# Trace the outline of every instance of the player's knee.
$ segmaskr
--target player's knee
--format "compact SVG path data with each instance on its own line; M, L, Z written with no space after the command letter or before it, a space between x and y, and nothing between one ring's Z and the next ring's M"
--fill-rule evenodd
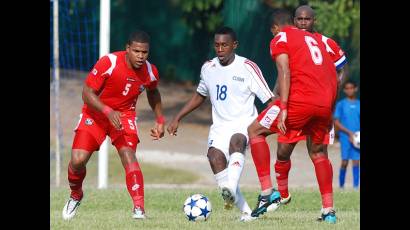
M73 150L72 153L71 159L70 163L72 168L76 170L78 170L82 169L86 166L87 160L89 156L86 154L89 154L79 150Z
M229 153L231 154L235 152L239 152L244 154L246 146L246 139L245 135L238 133L236 133L231 137L229 149Z
M319 153L323 153L324 151L324 146L325 145L321 144L312 143L311 146L311 152L312 154Z
M249 138L253 138L257 136L258 136L257 129L257 128L254 124L253 122L252 124L248 126L247 130L249 137Z
M217 164L225 162L226 164L226 158L224 154L217 152L219 151L214 151L210 150L212 151L208 151L207 155L208 159L211 164Z
M137 161L137 159L134 151L130 148L124 147L119 150L119 154L123 165L127 165L136 161Z
M292 150L290 148L286 148L286 146L282 145L278 145L277 154L277 159L282 161L286 161L290 159L290 154L291 156Z
M348 165L348 161L346 160L342 160L341 164L341 168L346 169Z

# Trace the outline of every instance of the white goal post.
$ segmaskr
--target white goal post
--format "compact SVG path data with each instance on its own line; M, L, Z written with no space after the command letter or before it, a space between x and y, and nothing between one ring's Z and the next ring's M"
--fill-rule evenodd
M100 27L99 56L101 57L109 53L110 41L110 0L100 0ZM100 147L98 158L98 188L103 189L107 188L108 184L108 153L109 145L110 141L108 136Z

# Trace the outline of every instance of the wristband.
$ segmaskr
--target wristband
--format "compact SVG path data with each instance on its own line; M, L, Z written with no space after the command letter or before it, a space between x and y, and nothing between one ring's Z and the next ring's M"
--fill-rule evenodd
M113 111L112 108L108 107L110 106L105 105L102 110L102 113L106 115L107 117L109 113Z
M156 118L156 122L159 124L164 124L165 122L165 117L162 115Z
M285 102L281 101L279 105L280 110L287 110L287 102Z

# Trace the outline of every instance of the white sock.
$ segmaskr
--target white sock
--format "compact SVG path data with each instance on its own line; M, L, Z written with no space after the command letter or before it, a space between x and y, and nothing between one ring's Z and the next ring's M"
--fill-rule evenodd
M221 189L223 187L227 186L228 182L228 171L229 170L225 169L216 174L214 174L215 178L219 188Z
M244 154L243 154L239 152L235 152L230 155L230 157L227 168L228 172L228 176L229 188L231 188L233 192L237 191L237 189L240 178L244 165Z
M238 185L236 192L236 196L237 202L235 204L240 210L242 213L247 212L245 213L251 214L252 211L249 206L245 199L240 191L239 187Z

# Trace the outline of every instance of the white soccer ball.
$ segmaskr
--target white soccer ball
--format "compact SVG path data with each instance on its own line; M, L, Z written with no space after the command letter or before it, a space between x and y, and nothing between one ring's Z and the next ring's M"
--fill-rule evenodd
M353 142L353 146L359 149L360 149L360 131L358 131L354 133Z
M183 210L186 216L189 221L205 221L209 218L212 211L212 206L210 200L205 196L201 194L195 194L190 196L186 199L184 203Z

